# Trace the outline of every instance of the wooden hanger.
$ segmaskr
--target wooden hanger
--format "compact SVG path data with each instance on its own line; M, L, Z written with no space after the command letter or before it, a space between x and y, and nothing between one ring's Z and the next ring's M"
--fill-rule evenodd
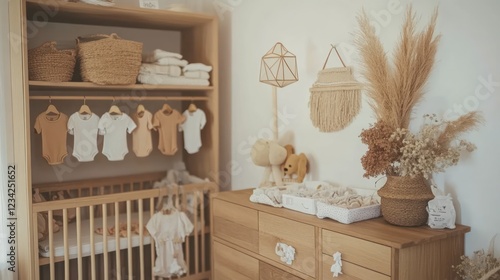
M51 103L51 99L49 96L49 105L46 110L45 113L45 115L50 116L56 116L60 114L60 113L56 107Z
M138 116L141 117L143 116L145 112L145 108L144 105L140 104L139 104L136 111Z
M111 115L121 115L122 113L118 106L114 105L113 104L110 108L109 113Z
M118 106L116 105L114 105L115 101L115 100L113 97L113 105L110 108L108 112L111 115L121 115L122 113Z
M90 106L86 105L86 99L84 96L84 104L80 107L79 114L84 115L88 115L92 114L92 112L89 107Z
M172 108L166 103L164 103L162 108L162 112L167 115L170 115L172 112Z
M196 111L197 109L197 107L193 102L192 100L190 104L188 107L188 111L192 113Z

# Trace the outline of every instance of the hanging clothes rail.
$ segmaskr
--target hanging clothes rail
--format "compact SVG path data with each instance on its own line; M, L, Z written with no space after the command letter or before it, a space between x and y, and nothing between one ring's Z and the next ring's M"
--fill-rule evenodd
M203 96L170 96L166 97L158 96L148 96L144 97L128 96L30 96L30 100L109 100L114 101L123 100L146 101L163 101L167 100L178 101L200 101L209 100L209 97Z

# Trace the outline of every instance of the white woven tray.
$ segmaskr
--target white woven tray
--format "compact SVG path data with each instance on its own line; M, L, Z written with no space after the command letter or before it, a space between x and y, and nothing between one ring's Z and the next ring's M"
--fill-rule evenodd
M362 207L349 209L329 204L323 202L317 201L316 204L316 216L319 218L329 218L337 221L341 223L348 224L364 220L375 218L380 216L380 204L371 205Z

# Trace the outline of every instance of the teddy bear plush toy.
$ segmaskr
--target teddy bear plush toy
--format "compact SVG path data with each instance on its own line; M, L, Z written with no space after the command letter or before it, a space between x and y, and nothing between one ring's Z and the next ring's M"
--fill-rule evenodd
M285 148L287 152L287 156L285 162L281 167L284 177L292 178L293 175L296 175L296 180L298 183L302 183L306 174L307 174L307 170L308 160L304 153L298 155L294 153L294 149L292 145L286 145Z
M252 148L251 152L251 156L252 160L255 165L265 167L264 175L260 185L260 187L273 186L273 184L277 186L283 186L282 178L282 174L280 168L287 156L287 150L276 142L272 140L258 139Z

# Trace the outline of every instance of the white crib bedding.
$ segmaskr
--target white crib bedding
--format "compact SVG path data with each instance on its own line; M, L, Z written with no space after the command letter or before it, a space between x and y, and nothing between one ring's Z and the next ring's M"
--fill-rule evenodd
M90 236L91 238L90 227L90 220L86 219L81 221L81 232L82 256L89 256L91 251ZM68 223L68 250L70 259L77 258L78 254L76 222ZM54 257L64 256L64 246L63 231L61 226L61 230L53 235L53 251ZM94 246L95 254L99 254L103 253L104 244L102 235L93 232L94 240ZM50 250L48 237L44 240L39 242L39 252L41 257L50 257ZM107 235L107 251L110 252L116 251L116 247L115 236ZM131 237L132 248L140 245L140 236L132 231ZM119 243L120 249L128 248L128 241L127 237L121 237ZM143 238L143 244L146 245L151 243L151 238L146 229ZM98 228L102 228L102 218L94 218L94 230ZM107 221L107 226L108 228L115 225L115 216L108 216ZM150 213L143 212L143 226L145 227L150 217ZM120 223L127 222L127 218L126 213L118 215ZM139 222L138 213L132 213L131 218L132 222Z

